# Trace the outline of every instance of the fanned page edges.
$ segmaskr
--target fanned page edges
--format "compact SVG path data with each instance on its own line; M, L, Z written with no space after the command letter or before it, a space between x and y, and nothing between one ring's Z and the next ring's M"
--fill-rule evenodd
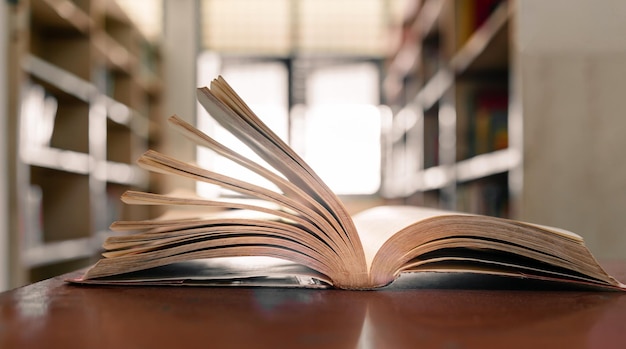
M520 276L539 279L593 285L601 287L624 290L626 286L608 274L600 265L585 245L582 239L573 233L552 230L548 228L517 221L486 216L445 213L441 215L430 217L408 226L391 236L380 248L371 264L371 276L373 284L383 284L391 282L389 275L395 275L392 279L404 272L436 271L445 272L466 272Z
M327 208L329 219L338 223L345 234L348 242L353 244L353 250L360 250L360 244L354 227L346 209L338 198L303 160L253 113L222 77L211 82L211 89L205 87L198 89L198 100L211 116L223 127L239 139L270 165L284 175L288 180L304 190L314 199Z
M310 209L299 200L295 200L265 188L241 181L207 170L182 162L154 151L149 151L138 160L139 165L154 172L159 172L165 174L175 174L188 177L198 181L214 184L233 191L260 199L275 203L280 206L293 212L298 212L315 227L312 231L319 237L325 236L330 245L331 243L335 251L343 251L342 247L338 246L335 242L340 239L337 234L331 235L336 232L330 224L319 214ZM207 201L195 200L189 200L185 202L180 200L169 200L169 204L180 205L207 205ZM258 211L264 209L250 205L246 208ZM131 194L137 199L137 193L124 195L127 199ZM214 207L219 207L218 202L214 202ZM222 204L221 207L228 207L229 204ZM166 201L167 196L159 196ZM156 195L152 195L152 199L156 198Z
M339 199L297 154L257 118L222 78L211 83L211 88L198 89L198 100L215 120L254 151L281 175L274 172L222 145L175 115L168 120L172 127L199 145L204 146L265 178L278 187L281 192L277 192L223 175L176 159L152 150L147 151L137 162L140 166L153 172L184 177L217 185L250 197L273 203L277 208L190 197L145 193L130 191L123 195L122 200L129 204L191 206L249 210L272 215L277 224L268 227L259 220L236 219L225 226L222 220L198 220L193 228L172 221L116 222L111 226L111 230L128 230L131 226L138 232L137 239L120 244L117 237L110 238L104 246L107 250L103 259L87 272L85 278L96 278L154 267L188 259L246 255L277 257L308 266L332 279L334 286L342 288L362 288L369 284L369 277L365 264L361 244L350 216ZM163 231L179 236L162 237ZM157 231L165 241L156 242Z
M108 251L101 263L110 263L111 267L131 272L136 264L143 266L139 270L192 259L228 256L230 251L235 256L245 255L278 257L308 266L324 274L329 274L337 261L333 255L325 255L319 252L324 250L323 242L304 236L291 224L263 219L244 219L236 218L230 219L217 218L213 219L199 219L182 223L170 224L135 235L123 236L117 239L110 239L104 244ZM93 275L90 277L99 277L107 275Z
M338 275L337 282L348 287L361 287L369 282L362 246L350 216L340 200L303 160L286 144L267 127L247 106L222 77L212 81L210 89L205 87L198 89L198 101L219 124L244 143L271 166L281 173L291 182L302 189L326 208L325 219L338 225L337 230L346 247L342 255L348 267Z

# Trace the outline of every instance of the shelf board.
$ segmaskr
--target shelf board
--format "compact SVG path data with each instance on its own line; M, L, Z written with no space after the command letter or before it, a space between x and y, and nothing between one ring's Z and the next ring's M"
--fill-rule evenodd
M94 257L101 248L102 240L96 237L87 237L46 243L36 246L30 247L25 249L22 255L22 262L27 266L31 268L36 267L43 266L76 259Z
M149 136L149 121L148 116L143 115L124 104L106 95L102 95L102 97L106 106L107 116L110 120L117 124L127 126L136 135L142 138L147 139Z
M163 92L164 88L164 84L162 79L155 73L151 71L142 71L137 78L137 82L146 93L153 96L158 96Z
M492 175L509 171L519 165L521 161L521 156L518 152L511 148L509 148L475 156L469 159L461 161L456 164L456 180L459 182L474 180Z
M89 175L92 170L90 165L93 161L89 155L73 151L44 147L30 147L22 150L20 154L23 162L28 165L55 170L84 175ZM134 165L108 161L95 166L98 179L114 183L136 186L145 186L147 179L145 171Z
M105 32L100 32L93 35L93 39L94 45L98 51L105 59L107 66L112 69L123 72L129 75L133 74L134 69L138 62L138 59L126 48Z
M86 175L89 174L90 170L91 157L87 154L73 151L47 147L25 147L20 152L20 156L23 162L29 165L73 173Z
M388 198L407 197L415 193L441 189L454 183L454 175L455 171L454 166L445 166L441 165L427 168L416 173L405 173L398 177L388 181L388 183L385 187L383 195Z
M100 179L104 180L110 183L113 183L138 187L146 187L147 183L147 175L145 171L137 166L118 162L107 161L101 163L97 168L97 173L101 173L103 175L99 175ZM104 172L100 171L103 167Z
M464 74L468 74L474 71L483 71L487 69L494 70L506 70L508 59L506 55L508 51L508 23L512 12L504 1L486 21L470 38L466 44L454 55L447 66L439 69L424 85L415 97L415 101L419 103L424 109L428 109L436 103L454 83L456 77Z
M105 15L121 23L124 23L129 26L134 26L132 21L122 7L115 1L106 1L104 4Z
M445 93L454 83L454 76L453 72L445 68L440 68L435 74L422 88L417 94L414 100L425 110L429 109L439 101Z
M390 183L412 183L407 185L386 188L385 196L392 197L397 197L408 196L414 193L442 189L453 184L475 180L493 175L510 171L521 164L521 155L512 148L508 148L476 156L466 160L461 161L451 165L442 165L430 167L413 174L404 175L411 178L394 178Z
M70 32L74 32L78 34L87 35L92 25L92 21L89 15L69 0L31 0L31 21L35 24L46 29L47 32L53 31L66 33Z
M424 2L412 26L412 30L418 34L423 39L436 33L438 29L437 26L438 21L441 15L445 0L429 0Z
M411 34L404 38L397 49L388 67L384 84L388 98L395 99L399 93L401 86L401 81L413 71L419 64L421 51L419 46L414 44L416 40L424 40L438 31L437 24L444 5L444 0L431 0L425 2L419 10L411 25Z
M110 120L118 124L128 126L130 125L133 116L133 112L131 108L124 104L115 100L108 96L101 96L104 100L106 106L107 116Z
M468 40L451 59L449 64L451 68L457 75L465 72L471 68L476 70L487 68L492 69L500 67L507 64L508 59L499 59L503 52L505 55L508 50L508 25L509 19L512 14L512 8L508 6L507 2L503 1L494 11L484 23L472 34ZM493 50L499 50L498 54L494 54ZM496 61L492 61L491 57L497 57Z
M404 173L401 175L397 175L391 179L386 179L381 192L381 195L386 198L396 198L409 196L411 194L419 191L419 187L417 182L415 179L415 174L408 173Z
M28 73L68 94L73 96L85 102L89 102L98 92L96 87L92 84L67 71L52 64L34 55L28 55L22 62L22 68Z
M119 124L127 125L132 128L135 133L144 138L148 137L148 121L146 117L133 110L124 104L119 102L108 96L101 95L96 86L34 55L29 55L22 61L22 68L34 77L59 90L63 93L74 97L84 102L89 103L99 96L104 98L109 119Z
M415 183L412 192L441 189L449 185L454 182L454 166L446 166L440 165L425 169L417 174Z
M395 116L392 124L388 131L390 144L401 144L405 142L405 136L418 125L418 121L420 118L420 113L412 104L408 104L398 111Z

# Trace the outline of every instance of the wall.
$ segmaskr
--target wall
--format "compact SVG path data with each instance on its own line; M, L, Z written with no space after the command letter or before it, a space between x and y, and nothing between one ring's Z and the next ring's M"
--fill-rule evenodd
M626 26L626 2L618 0L604 1L600 7L597 2L581 0L525 0L516 2L517 26L515 56L518 66L519 82L524 128L524 156L523 185L519 213L521 219L570 229L583 236L591 250L600 258L626 257L626 163L623 152L626 148L626 119L624 113L626 102Z

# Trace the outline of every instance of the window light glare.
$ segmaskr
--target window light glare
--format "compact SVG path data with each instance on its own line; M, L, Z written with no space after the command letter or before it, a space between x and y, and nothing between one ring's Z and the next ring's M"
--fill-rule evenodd
M372 105L353 105L328 105L311 108L308 112L306 118L306 148L305 159L328 185L332 190L341 195L360 194L374 194L380 186L380 166L381 146L380 142L381 122L381 114L378 108Z

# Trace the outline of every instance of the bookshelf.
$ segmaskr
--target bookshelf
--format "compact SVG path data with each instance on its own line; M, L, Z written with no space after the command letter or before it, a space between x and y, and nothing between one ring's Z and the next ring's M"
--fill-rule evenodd
M16 253L11 256L11 270L15 277L12 283L16 285L39 280L91 263L108 233L108 226L113 220L123 218L141 219L151 216L147 209L123 207L119 202L120 193L128 189L147 189L150 185L149 176L134 164L134 160L147 148L154 137L154 128L150 120L160 116L163 84L160 79L160 53L158 45L147 40L114 1L98 0L24 0L11 5L13 20L9 25L16 40L11 42L10 83L16 92L10 98L10 126L17 136L10 141L15 153L10 162L11 199L14 204L11 245Z
M507 217L511 215L509 188L509 177L517 171L521 162L521 152L509 142L511 125L509 121L511 73L510 43L513 12L512 3L505 1L423 0L406 17L400 33L402 39L388 60L383 85L385 102L393 108L394 116L390 130L385 136L385 144L389 150L385 159L382 194L390 200L454 210Z

